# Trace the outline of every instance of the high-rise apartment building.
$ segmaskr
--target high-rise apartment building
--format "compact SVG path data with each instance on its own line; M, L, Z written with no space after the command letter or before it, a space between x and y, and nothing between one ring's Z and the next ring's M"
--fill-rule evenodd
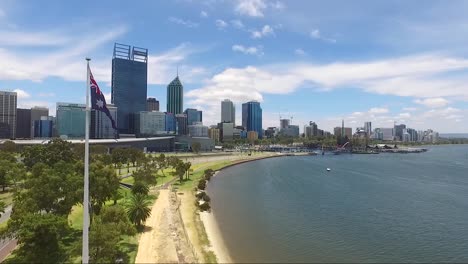
M178 75L167 87L167 107L166 111L169 113L176 114L181 114L183 111L183 86L179 79Z
M208 130L208 134L209 138L213 139L215 144L218 144L220 141L220 129L216 128L209 128Z
M109 117L105 113L101 111L91 110L90 133L90 138L97 139L105 139L116 138L118 132L112 127L112 123ZM107 104L107 107L113 119L117 121L117 107L111 104Z
M177 124L175 116L175 114L169 112L165 112L165 128L166 132L171 134L175 134L177 129Z
M287 128L290 124L290 119L280 119L280 130Z
M352 128L346 127L335 127L334 130L334 135L337 137L342 137L342 134L344 137L348 137L348 139L351 139L352 137Z
M187 117L187 121L188 125L192 125L196 123L202 122L202 111L196 110L198 109L189 108L185 110L184 113Z
M146 111L160 111L159 105L159 101L154 98L149 97L151 98L147 98L146 105Z
M221 102L221 123L233 123L235 127L235 107L233 103L233 102L228 99L226 99Z
M31 138L31 109L24 109L18 108L17 110L16 123L16 138L21 139Z
M31 108L31 118L30 116L31 123L30 128L31 132L31 138L33 138L35 133L35 121L40 120L41 120L41 117L45 117L49 116L49 110L47 107L43 107L35 106Z
M256 131L258 136L258 138L262 138L263 134L262 123L262 109L259 102L253 101L251 101L246 103L242 104L242 126L246 128L247 132L250 131Z
M84 138L85 134L86 104L62 103L57 103L56 114L56 122L57 136L61 137L70 138Z
M141 111L146 111L147 89L147 71L148 49L133 47L127 45L115 43L112 62L111 97L111 101L117 108L117 126L120 133L125 134L135 134L135 116Z
M0 91L0 138L7 139L16 139L16 124L17 118L16 120L17 108L17 93L15 92Z

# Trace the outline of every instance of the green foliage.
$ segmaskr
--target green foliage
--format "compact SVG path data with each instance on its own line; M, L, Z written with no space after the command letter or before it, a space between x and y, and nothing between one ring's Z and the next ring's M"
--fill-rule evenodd
M67 253L62 240L70 233L66 217L50 214L28 213L19 218L12 218L8 223L8 232L16 237L18 241L18 248L13 252L14 256L9 262L14 263L63 263L67 261Z
M22 185L22 189L15 192L14 197L14 208L22 207L26 212L37 213L44 211L48 213L53 213L64 216L69 214L73 205L81 201L83 183L81 174L77 172L76 167L70 164L60 161L52 167L39 163L33 166L31 173L27 174Z
M205 190L206 186L206 181L205 179L201 179L198 184L197 187L199 190Z
M139 181L136 181L133 185L131 190L132 194L136 195L137 194L148 195L149 191L149 189L148 185L143 182Z
M193 152L198 154L201 148L201 144L199 142L195 142L191 144L191 147Z
M143 222L150 216L151 212L151 202L148 198L148 196L140 194L135 194L133 195L132 195L127 203L127 213L129 217L130 221L138 227L141 227Z
M92 209L94 214L99 214L100 210L102 206L106 201L111 199L115 196L118 191L119 186L119 179L113 169L106 166L99 162L97 162L90 165L90 198Z
M10 152L11 153L16 152L17 148L16 144L12 141L10 140L6 140L2 145L1 149L6 152Z
M210 181L211 177L215 174L214 170L210 169L208 169L204 171L204 179L208 181Z
M131 224L124 209L119 206L111 206L109 207L103 207L100 215L94 217L90 230L90 262L99 263L115 263L117 259L122 258L126 255L120 251L118 244L125 235L134 235L136 232L135 228ZM129 260L123 259L125 263Z
M211 208L210 204L207 202L203 203L198 205L200 206L198 206L200 210L200 211L204 212L202 211L209 211Z
M77 160L77 157L72 149L72 143L56 138L49 141L48 145L35 145L25 148L22 153L23 162L28 168L32 168L36 163L43 163L49 166L53 166L55 164L60 161L67 163L73 162Z
M135 182L140 182L145 184L146 185L151 185L149 186L155 185L157 184L157 180L155 176L153 174L153 169L152 171L149 167L148 169L140 168L133 173L133 176L135 180Z

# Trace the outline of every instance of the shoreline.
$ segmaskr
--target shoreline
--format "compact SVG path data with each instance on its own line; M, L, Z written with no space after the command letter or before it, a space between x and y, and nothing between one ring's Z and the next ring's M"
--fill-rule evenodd
M216 219L212 209L210 212L199 212L199 218L204 228L205 233L210 243L209 250L213 252L216 257L217 263L234 263L231 255L225 243L224 238L220 230L220 226ZM261 157L245 160L240 160L232 164L227 165L215 171L214 177L216 177L220 171L241 164L270 158L287 157L287 155L280 155L276 154L271 156Z

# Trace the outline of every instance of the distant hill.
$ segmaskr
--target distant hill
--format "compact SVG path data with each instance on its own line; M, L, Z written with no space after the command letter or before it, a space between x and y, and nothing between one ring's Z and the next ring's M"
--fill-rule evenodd
M439 137L446 138L468 138L468 133L441 133L440 132Z

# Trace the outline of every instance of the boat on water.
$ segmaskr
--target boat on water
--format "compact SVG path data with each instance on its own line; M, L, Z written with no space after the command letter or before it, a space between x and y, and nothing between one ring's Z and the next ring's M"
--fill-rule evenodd
M325 169L328 171L331 171L331 169L329 168Z

